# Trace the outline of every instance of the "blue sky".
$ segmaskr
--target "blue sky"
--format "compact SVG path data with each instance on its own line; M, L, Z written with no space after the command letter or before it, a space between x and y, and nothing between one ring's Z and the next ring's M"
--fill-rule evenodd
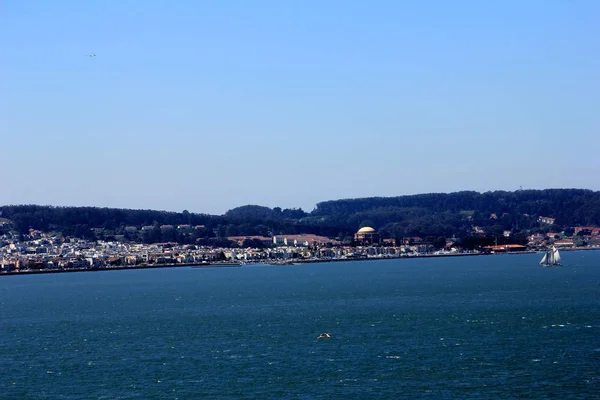
M331 199L470 190L570 187L600 189L600 112L600 2L572 0L470 1L175 1L30 1L4 0L0 5L0 204L84 205L199 212L219 214L239 205L254 204L311 210L317 202Z

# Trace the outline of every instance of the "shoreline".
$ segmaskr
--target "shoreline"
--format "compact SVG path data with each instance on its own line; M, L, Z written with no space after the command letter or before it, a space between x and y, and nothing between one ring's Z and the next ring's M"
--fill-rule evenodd
M105 271L126 270L151 269L176 268L188 267L197 268L215 268L240 267L244 264L238 263L209 264L203 263L186 263L184 264L160 264L144 265L126 266L104 267L81 268L69 269L57 269L35 270L26 270L16 271L0 272L0 276L36 275L41 274L65 273L88 272L98 272Z
M522 251L487 253L455 253L433 254L423 254L406 256L390 257L367 257L345 258L304 259L282 260L274 260L270 262L234 262L163 264L124 266L68 269L28 270L0 272L0 276L8 276L31 275L63 273L92 272L123 270L178 268L188 267L195 268L237 268L249 265L286 266L306 264L338 262L369 261L395 260L400 259L431 258L485 256L512 255L541 253L544 250L526 250ZM569 248L561 249L561 251L585 251L600 250L598 247L582 247L580 248Z

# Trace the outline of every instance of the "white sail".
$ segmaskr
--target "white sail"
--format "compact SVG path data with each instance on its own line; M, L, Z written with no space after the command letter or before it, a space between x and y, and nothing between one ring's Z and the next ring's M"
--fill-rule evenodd
M541 261L540 262L541 265L548 266L558 266L562 265L562 260L559 251L553 246L552 248L546 251Z
M562 260L559 252L558 249L554 248L553 251L554 265L560 265L562 262Z

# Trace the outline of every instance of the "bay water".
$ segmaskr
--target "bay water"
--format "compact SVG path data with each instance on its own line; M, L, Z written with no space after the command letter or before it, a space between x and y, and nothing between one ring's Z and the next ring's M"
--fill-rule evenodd
M285 266L249 265L238 268L172 268L11 276L0 277L0 399L416 399L584 399L600 397L600 251L563 252L565 267L543 268L538 264L541 254L405 259L326 263ZM324 332L331 333L331 339L317 339Z

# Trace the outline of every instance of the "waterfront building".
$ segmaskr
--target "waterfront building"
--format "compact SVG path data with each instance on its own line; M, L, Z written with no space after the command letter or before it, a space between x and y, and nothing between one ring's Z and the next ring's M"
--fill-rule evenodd
M374 228L370 227L363 227L358 230L354 236L354 240L359 243L363 245L378 243L379 237L377 233Z

